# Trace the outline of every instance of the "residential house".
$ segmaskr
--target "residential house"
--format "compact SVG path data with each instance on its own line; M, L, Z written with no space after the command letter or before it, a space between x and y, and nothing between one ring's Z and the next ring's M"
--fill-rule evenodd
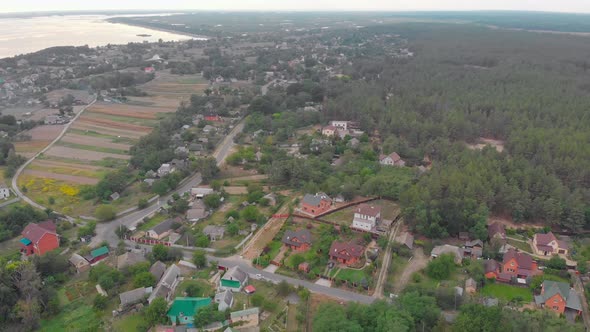
M259 308L255 307L239 311L233 312L230 315L230 321L234 324L238 323L239 329L254 328L259 325L259 316L260 312Z
M156 261L150 268L149 272L155 277L156 282L159 282L161 278L167 269L165 264L164 263L160 261Z
M270 193L264 196L263 197L263 198L268 200L270 206L275 206L277 203L277 198L275 194L274 193Z
M223 119L218 115L208 115L204 117L205 121L216 122L223 122Z
M302 252L307 250L312 246L311 237L311 232L307 229L302 229L294 231L290 230L285 231L282 241L284 245L294 251Z
M324 193L316 193L315 195L307 194L304 197L302 201L301 206L302 211L308 214L315 216L319 215L327 211L331 208L332 204L332 199Z
M175 169L172 165L168 163L165 163L161 165L157 171L158 176L162 177L172 173L176 170Z
M351 123L348 121L330 121L330 126L344 130L348 130Z
M154 171L153 170L149 170L145 173L145 177L151 179L152 179L156 178L158 174Z
M127 252L117 257L117 267L118 269L122 269L139 263L147 261L147 260L143 254L134 252Z
M205 133L209 133L216 130L216 128L210 125L205 125L202 130Z
M563 314L576 316L581 314L583 309L580 296L568 283L546 280L542 284L541 294L536 296L535 297L535 303L540 306L554 311L559 314Z
M342 264L349 265L355 264L357 262L363 257L364 251L364 247L360 245L349 243L334 241L330 248L329 255L330 259L334 260Z
M353 138L348 141L347 146L352 147L350 148L356 149L360 144L360 140L357 138Z
M466 241L464 246L463 253L463 257L466 258L472 258L474 259L481 258L483 253L483 243L481 240L477 239L476 240L470 241Z
M117 192L114 193L109 196L111 201L115 201L119 199L120 198L120 194Z
M476 281L472 278L470 278L466 280L465 285L465 291L469 294L475 294L477 289L477 285Z
M174 294L175 289L180 281L180 277L181 273L180 269L177 265L173 264L167 268L162 277L158 283L154 291L149 295L148 302L150 303L157 297L161 297L169 301Z
M209 306L212 302L211 298L182 297L176 297L170 308L168 310L167 315L173 325L183 325L192 324L194 321L194 317L200 309Z
M85 256L85 258L91 265L97 263L107 257L108 257L109 253L109 248L106 246L102 246L91 251L89 255Z
M186 216L187 220L192 223L196 222L199 220L207 217L208 213L205 207L195 207L197 208L192 208L188 210L187 209Z
M522 284L527 284L530 278L540 273L537 266L537 262L535 262L531 256L525 253L510 249L504 254L502 264L501 263L502 271L497 275L497 280L505 282L511 282L513 278L516 279L516 282Z
M456 264L461 264L463 256L461 248L460 248L456 246L445 244L446 245L442 245L434 247L431 252L431 258L436 258L444 254L451 254L454 256L454 260Z
M69 261L76 269L78 274L86 271L90 269L90 265L87 260L83 258L83 257L76 253L75 253L70 257Z
M213 192L215 191L211 188L207 187L194 187L196 188L191 188L191 195L197 198L197 199L201 199L208 195L215 193Z
M129 306L142 302L147 299L147 298L152 291L152 287L141 287L125 292L119 294L120 300L120 308L123 309Z
M10 191L8 187L4 185L0 185L0 199L8 199L6 198L10 197Z
M191 143L188 148L190 152L195 152L195 153L203 151L204 149L203 145L198 143Z
M322 130L322 135L328 137L333 137L336 133L337 128L333 126L329 125L330 126L323 127Z
M405 166L405 161L401 159L401 157L395 152L390 153L392 154L386 155L381 155L379 158L379 162L381 165L388 166L396 166L401 167Z
M381 218L381 207L367 204L363 203L358 206L355 210L353 219L352 228L358 229L364 231L373 231L376 227Z
M484 261L484 269L485 277L488 279L496 279L498 275L500 272L500 264L495 260L491 259Z
M219 286L219 290L229 290L233 292L238 292L242 290L242 289L248 281L248 274L241 270L238 266L234 266L225 272L225 274L221 277Z
M396 242L406 246L408 249L412 250L413 248L414 237L411 233L407 232L403 232L402 234L397 237L396 238L395 240Z
M56 232L56 225L51 221L46 221L38 224L30 223L24 229L21 234L24 237L20 240L21 246L21 251L25 253L27 256L35 254L42 255L59 247L59 237Z
M153 239L161 240L167 236L172 232L175 222L173 219L168 219L158 224L151 229L147 231L147 236Z
M225 230L225 227L221 226L212 225L208 225L203 229L203 233L207 236L208 236L211 241L215 241L223 239Z
M218 304L218 310L221 311L226 311L227 309L231 309L232 306L234 301L233 292L229 290L224 291L216 294L214 298L214 302Z
M557 254L568 255L568 245L563 241L558 240L552 232L546 234L536 233L533 239L533 246L537 255L541 255L545 256Z
M491 241L493 239L506 240L506 232L504 226L500 223L496 222L491 224L488 227L488 236Z

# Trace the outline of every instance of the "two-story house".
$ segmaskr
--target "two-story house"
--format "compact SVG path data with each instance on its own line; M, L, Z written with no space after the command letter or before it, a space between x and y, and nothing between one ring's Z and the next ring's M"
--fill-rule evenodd
M331 245L329 253L330 259L334 260L342 264L351 265L359 261L364 253L364 247L360 245L335 241Z
M331 125L324 127L322 129L322 135L328 137L333 137L335 134L337 130L338 129L334 126Z
M324 193L316 193L315 195L307 194L304 197L301 204L301 210L306 213L311 215L316 216L323 213L327 211L331 208L332 204L332 200L329 196Z
M401 159L401 157L395 152L390 153L392 154L386 155L381 155L379 159L379 163L382 165L387 166L394 166L401 167L405 166L405 161Z
M550 255L559 254L567 255L568 251L568 247L566 243L557 239L553 233L551 232L545 234L535 234L533 241L533 246L537 255L541 255L546 256Z
M498 280L506 282L511 282L514 277L518 283L527 284L529 278L540 273L537 264L530 255L511 249L504 254L502 264L502 270L498 275Z
M545 280L542 285L541 295L535 296L535 303L540 306L548 309L554 311L559 314L566 314L570 313L576 316L582 313L582 306L579 294L572 288L571 289L568 283Z
M21 234L23 237L20 241L22 249L20 250L28 256L34 254L38 255L42 255L59 247L59 237L56 232L56 225L51 221L46 221L38 224L30 223L24 229Z
M287 230L284 235L282 241L286 247L290 248L291 250L300 252L308 250L312 246L311 238L311 234L309 230L305 229L293 231L291 230Z
M381 218L381 207L367 204L361 204L356 208L353 219L352 228L358 229L364 231L371 231L375 229L377 225Z

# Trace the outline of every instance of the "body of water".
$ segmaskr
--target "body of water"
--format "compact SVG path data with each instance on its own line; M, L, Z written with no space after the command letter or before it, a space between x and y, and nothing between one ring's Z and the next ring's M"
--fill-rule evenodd
M112 16L92 15L82 15L80 16L54 16L23 18L12 18L0 19L0 58L9 57L21 54L29 53L56 46L80 46L87 45L91 47L113 44L126 44L130 42L140 42L144 41L155 42L161 39L165 41L175 41L191 39L190 36L126 25L109 23L105 20ZM150 37L139 37L140 34L150 35Z

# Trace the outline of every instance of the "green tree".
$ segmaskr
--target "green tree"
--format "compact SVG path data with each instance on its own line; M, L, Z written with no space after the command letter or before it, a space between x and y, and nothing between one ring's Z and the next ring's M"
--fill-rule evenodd
M135 275L133 281L134 287L138 288L141 287L151 287L155 285L156 281L154 275L153 275L149 272L142 272L142 273Z
M111 205L101 205L96 208L95 213L96 218L100 221L108 221L113 220L116 216L116 212L115 208Z
M164 298L160 297L156 297L147 308L145 312L145 318L149 325L149 326L153 326L157 324L163 324L169 321L166 315L168 308L167 302Z
M432 278L439 280L443 280L448 279L455 268L454 255L452 254L443 254L438 257L430 262L429 263L426 269L426 273Z
M108 297L98 294L94 297L93 306L96 309L101 310L105 309L108 303Z
M230 236L234 236L238 235L239 231L239 227L237 223L238 222L231 222L226 228L227 231Z
M241 218L247 221L252 222L256 221L259 215L259 212L256 206L250 205L243 209L240 214Z
M218 208L221 204L221 197L219 194L213 193L215 194L210 194L204 197L203 201L206 206L210 208L214 209Z
M193 254L193 263L199 268L205 267L207 263L207 259L205 251L201 250L195 250Z
M168 247L167 247L162 244L156 244L152 249L152 253L155 260L166 261L168 257Z

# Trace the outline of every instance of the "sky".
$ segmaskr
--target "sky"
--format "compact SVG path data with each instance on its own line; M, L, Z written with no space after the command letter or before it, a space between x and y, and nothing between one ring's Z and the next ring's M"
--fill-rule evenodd
M331 11L338 10L342 11L351 10L405 11L418 10L514 10L571 12L590 13L590 0L584 0L365 0L361 1L355 0L239 0L142 0L69 0L1 0L0 12L60 11L65 10L105 10L109 9L120 10L135 9L152 10L184 10L188 9L203 10L327 10Z

